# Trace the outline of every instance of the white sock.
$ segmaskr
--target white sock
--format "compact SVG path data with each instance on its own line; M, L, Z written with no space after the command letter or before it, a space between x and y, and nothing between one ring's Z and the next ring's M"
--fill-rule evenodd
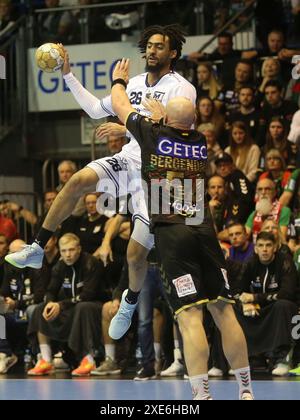
M211 399L210 391L209 386L208 376L206 373L205 375L201 375L193 377L189 377L189 380L192 388L193 398L195 400L207 400Z
M105 344L105 353L106 357L108 357L112 360L114 361L115 359L115 344Z
M43 360L49 363L53 362L52 361L52 355L51 346L47 344L40 344L40 350L42 357Z
M241 399L243 395L245 392L250 393L253 397L253 392L252 388L251 379L250 367L248 365L248 367L234 371L235 376L238 382L239 388L239 398Z
M182 356L180 348L174 348L174 361L180 361L182 360Z
M156 361L160 361L161 359L161 344L157 342L154 342L155 357Z
M94 364L95 364L95 361L93 355L89 354L88 354L84 357L88 359L89 363Z

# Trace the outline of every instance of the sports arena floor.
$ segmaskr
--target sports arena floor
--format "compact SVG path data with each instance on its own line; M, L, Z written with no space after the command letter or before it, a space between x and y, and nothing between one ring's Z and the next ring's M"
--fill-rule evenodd
M164 400L170 401L179 400L191 400L191 393L189 381L176 378L153 380L142 382L133 381L130 376L115 379L101 378L83 378L71 379L68 374L59 373L50 377L32 378L27 378L23 375L12 374L0 377L0 400L99 400L115 401L120 400L141 400L145 401ZM259 375L254 377L254 392L257 400L300 400L300 378L290 378L270 380L270 375ZM237 400L237 385L234 379L228 380L211 380L211 392L214 399L219 400Z

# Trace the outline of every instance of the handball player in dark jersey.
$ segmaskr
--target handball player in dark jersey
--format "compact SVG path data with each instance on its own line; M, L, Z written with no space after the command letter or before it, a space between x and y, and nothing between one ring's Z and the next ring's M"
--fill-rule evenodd
M252 400L253 396L246 341L243 332L236 319L232 306L234 302L230 293L230 287L227 279L226 264L212 224L203 189L207 159L207 147L205 137L191 129L195 118L195 107L188 99L179 97L171 100L166 107L166 115L160 124L155 123L137 113L130 103L126 94L126 85L129 78L129 60L124 59L116 65L113 75L112 100L114 110L130 132L134 135L141 148L142 160L142 175L149 193L148 208L151 215L151 221L162 272L162 279L169 303L178 321L184 344L184 354L193 394L195 400L211 400L208 379L208 365L209 349L203 325L203 308L205 304L221 332L224 351L230 365L234 371L240 387L239 396L241 400Z

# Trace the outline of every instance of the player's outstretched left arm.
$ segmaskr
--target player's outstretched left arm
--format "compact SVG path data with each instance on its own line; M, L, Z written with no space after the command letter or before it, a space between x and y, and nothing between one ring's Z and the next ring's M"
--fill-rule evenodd
M129 59L122 59L122 61L118 62L114 70L113 75L112 98L112 103L114 111L118 116L121 122L125 124L129 114L136 111L131 105L126 92L126 87L129 80L129 66L130 62Z

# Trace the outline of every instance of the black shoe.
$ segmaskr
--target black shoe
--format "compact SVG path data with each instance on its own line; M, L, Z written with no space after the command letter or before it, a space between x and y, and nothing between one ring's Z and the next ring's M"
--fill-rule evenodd
M156 378L156 375L154 367L142 367L137 373L135 377L134 376L134 380L139 381L145 381Z

